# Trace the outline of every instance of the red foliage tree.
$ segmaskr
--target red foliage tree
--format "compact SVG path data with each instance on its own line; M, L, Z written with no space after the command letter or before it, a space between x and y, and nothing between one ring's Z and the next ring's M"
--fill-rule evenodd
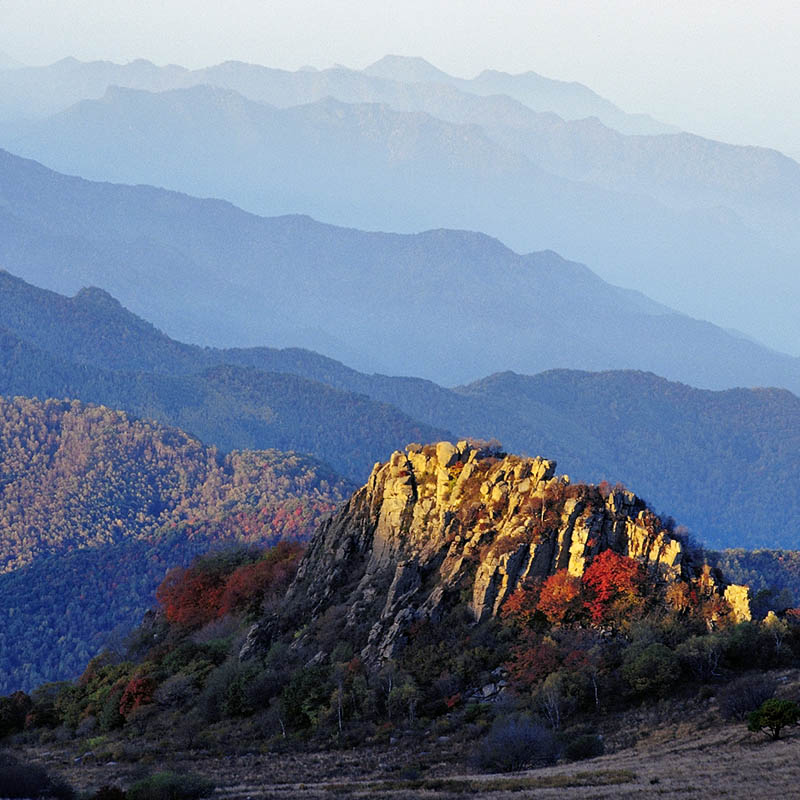
M123 717L126 717L141 706L151 703L156 687L156 683L152 678L145 676L138 676L131 679L125 687L120 699L119 712Z
M511 658L507 665L511 679L519 689L529 690L550 674L560 668L561 659L557 645L549 639L539 640L530 634L523 637L521 642L512 649Z
M530 627L537 610L540 589L538 585L528 582L518 587L505 601L500 612L501 618L513 625L521 627Z
M168 621L181 627L188 628L200 627L218 616L221 601L225 590L226 576L216 571L190 567L171 569L156 591L156 598L163 608Z
M281 542L258 559L251 553L240 557L220 555L201 558L190 567L171 569L156 592L156 598L163 608L168 621L183 628L190 629L197 628L228 614L240 614L259 607L268 599L275 599L284 593L296 570L303 548L295 543Z
M620 555L611 550L605 550L594 559L583 575L583 582L590 596L585 603L594 624L612 624L620 627L624 622L640 615L644 605L643 591L645 586L646 576L643 566L634 559Z
M294 543L282 542L268 552L264 558L256 563L244 565L238 568L227 578L218 611L218 617L231 613L241 613L259 608L268 600L274 600L284 593L296 572L296 568L303 551L302 547Z
M563 624L575 621L579 617L583 607L581 579L570 575L567 569L563 569L548 577L544 582L541 588L537 607L547 618L552 624Z

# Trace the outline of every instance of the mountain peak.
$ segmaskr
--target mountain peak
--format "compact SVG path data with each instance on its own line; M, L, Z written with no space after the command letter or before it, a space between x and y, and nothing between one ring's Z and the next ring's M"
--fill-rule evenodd
M78 291L74 298L75 302L89 306L125 311L129 314L119 301L108 292L96 286L83 287Z
M397 657L414 622L437 621L462 602L477 623L499 615L507 599L527 581L540 581L562 571L577 579L605 550L637 562L655 588L682 582L702 593L726 599L736 619L750 619L747 589L726 585L707 568L694 562L691 551L640 498L623 488L571 483L569 477L555 475L556 462L539 457L527 458L503 453L497 443L462 441L410 446L375 466L367 482L331 521L322 525L314 537L286 599L287 621L311 616L317 619L335 606L348 608L344 624L350 637L362 630L361 657L370 664ZM265 625L274 631L276 619L255 627L245 646L245 657L264 645Z
M426 60L420 57L413 57L389 54L362 70L366 75L405 82L431 82L447 80L451 77Z

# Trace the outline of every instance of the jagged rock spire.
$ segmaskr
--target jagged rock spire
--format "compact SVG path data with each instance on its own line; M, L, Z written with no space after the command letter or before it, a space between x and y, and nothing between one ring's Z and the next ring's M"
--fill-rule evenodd
M376 464L367 482L314 537L286 599L285 616L317 618L333 607L344 609L344 625L351 633L363 630L361 655L371 663L396 656L413 621L426 618L435 621L455 603L466 601L476 621L498 614L506 599L527 579L543 579L563 568L579 578L596 554L608 548L644 563L653 581L667 582L693 579L695 568L681 543L639 497L621 488L606 490L583 484L571 484L568 477L555 475L555 461L509 455L483 443L463 442L410 447L394 453L386 464ZM746 591L727 587L737 615L748 617ZM707 590L722 594L724 588L707 569L703 575Z

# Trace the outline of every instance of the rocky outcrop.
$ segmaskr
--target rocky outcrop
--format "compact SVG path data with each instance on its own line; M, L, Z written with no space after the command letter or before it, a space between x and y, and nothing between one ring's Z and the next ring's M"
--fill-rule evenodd
M375 465L369 479L338 514L324 524L315 535L285 601L284 619L319 619L324 613L333 614L349 629L348 638L360 642L362 658L372 663L396 656L412 623L423 618L436 621L456 602L466 602L476 622L498 614L506 599L527 579L543 579L563 568L579 578L594 556L608 548L646 564L651 580L663 583L692 580L695 570L682 542L670 533L642 500L622 488L608 489L580 484L572 485L567 476L557 476L555 461L507 455L484 445L464 442L408 447L405 452L395 452L387 463ZM744 587L725 587L707 570L703 572L706 589L724 596L740 619L750 616Z

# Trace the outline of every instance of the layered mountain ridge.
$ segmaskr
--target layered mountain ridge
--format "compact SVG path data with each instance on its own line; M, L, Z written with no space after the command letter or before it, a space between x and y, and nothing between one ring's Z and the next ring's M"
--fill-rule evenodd
M122 64L105 61L82 62L70 57L44 67L29 67L16 75L0 75L0 84L4 91L3 116L29 118L55 113L82 99L99 97L112 85L156 91L206 84L231 88L262 101L284 106L310 102L329 96L340 96L349 102L377 101L392 93L412 95L426 92L435 96L475 96L503 94L530 108L559 113L565 120L597 116L612 127L632 133L665 133L676 129L640 115L627 114L583 85L549 79L531 72L515 76L488 69L471 80L448 75L422 59L388 56L360 71L338 66L323 70L300 69L294 72L236 61L227 61L211 67L191 70L176 65L158 66L144 59ZM414 83L426 84L415 91Z
M481 231L498 238L519 253L551 248L574 260L591 263L607 280L646 292L663 303L727 327L740 325L778 348L794 352L797 332L792 309L787 308L782 295L754 279L750 265L765 262L773 279L793 287L800 167L786 159L776 179L769 170L765 181L746 178L765 172L749 158L732 155L733 168L707 148L708 157L682 159L687 146L624 147L620 157L606 158L601 152L615 153L615 144L591 145L592 141L536 145L537 132L521 135L510 128L495 138L481 125L448 122L430 114L367 103L349 104L329 98L285 109L269 107L224 89L199 86L159 93L112 89L101 101L85 101L12 139L0 138L2 145L66 173L103 181L156 185L198 196L223 198L255 214L270 216L304 213L340 226L411 234L438 227ZM558 162L546 153L585 147L598 152L597 163L548 172ZM736 188L693 203L689 198L710 195L699 176L718 171L745 175L732 181ZM653 176L637 163L654 159L671 161L674 190L665 176ZM748 185L763 182L779 202L758 203ZM745 305L734 290L734 283L753 288ZM523 153L515 143L528 141ZM761 227L759 220L777 223Z
M647 373L617 370L597 373L558 369L535 375L499 373L451 390L424 379L361 373L339 362L307 350L267 348L217 350L179 343L134 315L101 290L88 290L71 299L39 289L0 271L0 394L69 398L110 406L181 428L224 450L273 448L311 453L360 485L376 460L412 441L429 441L464 437L497 438L512 452L556 452L563 468L579 480L622 482L686 524L707 546L794 547L800 499L792 477L797 471L800 438L800 400L788 391L775 389L700 390ZM453 338L443 341L453 350Z
M138 62L126 64L63 62L44 69L0 73L0 118L0 145L64 171L98 179L150 183L205 196L221 197L259 214L309 213L320 220L358 228L414 232L438 226L482 230L520 251L555 249L569 258L590 263L606 280L640 289L666 304L729 328L738 328L782 351L797 352L798 335L793 306L784 299L797 291L795 280L800 212L800 165L773 150L731 146L689 134L624 135L598 107L573 118L558 98L586 87L549 81L538 103L534 97L544 85L536 74L509 76L489 71L472 81L459 81L427 65L393 58L374 69L396 78L343 69L289 72L233 62L193 71ZM597 112L611 127L586 116ZM28 100L42 108L19 109ZM18 119L45 113L46 119Z
M101 286L137 314L184 341L241 347L263 345L301 347L328 353L362 370L422 376L449 385L473 380L503 368L526 374L565 365L581 369L642 369L702 387L725 388L735 385L775 385L800 390L800 361L702 321L678 314L638 293L608 284L587 268L548 251L519 256L491 237L464 231L438 230L403 236L338 228L303 217L260 218L218 201L205 201L153 188L94 183L56 173L0 151L0 263L16 275L53 291L73 293L88 285ZM458 309L457 336L445 308Z

